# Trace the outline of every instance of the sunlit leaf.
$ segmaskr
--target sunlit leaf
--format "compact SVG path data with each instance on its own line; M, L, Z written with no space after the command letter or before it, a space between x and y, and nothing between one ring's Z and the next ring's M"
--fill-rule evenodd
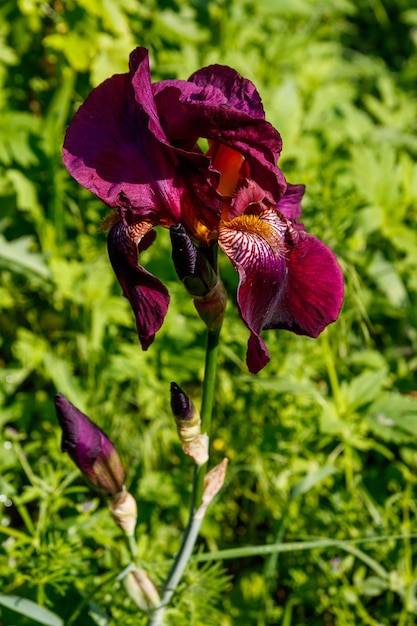
M40 624L47 626L64 626L64 622L58 615L31 601L14 595L8 595L0 594L0 604L30 618Z

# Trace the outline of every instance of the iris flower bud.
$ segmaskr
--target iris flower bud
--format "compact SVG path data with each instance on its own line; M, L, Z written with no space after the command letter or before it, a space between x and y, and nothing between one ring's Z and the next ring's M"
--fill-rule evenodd
M193 299L197 311L209 330L218 330L223 320L227 297L226 291L217 273L216 260L216 251L214 246L196 246L182 224L174 224L170 229L172 248L172 259L178 276Z
M174 382L172 382L170 387L171 395L171 409L178 427L181 428L187 429L200 425L200 416L198 411L185 392Z
M119 456L114 446L101 429L60 393L55 396L55 403L57 415L62 431L62 451L67 452L88 481L98 490L109 496L115 496L123 490L124 480L124 473Z
M126 590L131 599L135 602L138 607L144 611L149 611L158 607L161 602L157 589L146 571L135 566L132 566L123 578L123 583Z
M176 224L170 227L170 234L172 246L172 257L175 269L179 278L182 282L192 297L203 297L208 294L218 281L218 277L215 268L215 259L213 246L199 247L195 245L182 224Z
M176 383L171 382L171 407L177 427L177 429L184 453L191 457L196 464L200 465L205 463L208 459L208 438L207 434L201 432L201 421L199 413L194 405L185 393Z

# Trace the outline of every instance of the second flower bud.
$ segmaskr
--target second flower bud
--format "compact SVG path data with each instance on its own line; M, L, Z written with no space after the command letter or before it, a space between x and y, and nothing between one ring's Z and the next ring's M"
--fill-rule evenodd
M184 453L191 457L197 465L201 465L207 462L208 458L208 450L209 440L207 434L201 432L201 419L198 411L192 402L181 388L175 382L171 382L171 408L177 427L178 434L181 442Z

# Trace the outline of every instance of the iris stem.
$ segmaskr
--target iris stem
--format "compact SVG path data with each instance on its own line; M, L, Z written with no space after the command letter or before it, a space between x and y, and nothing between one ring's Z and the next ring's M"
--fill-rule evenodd
M195 467L192 490L189 521L183 537L182 543L162 590L161 599L161 605L149 615L148 626L162 626L165 613L171 599L189 561L197 539L202 522L205 514L196 515L202 500L204 481L207 470L207 463ZM220 328L216 331L207 331L207 337L205 367L201 413L201 432L210 434L214 398L219 342Z
M201 411L201 432L210 436L211 424L213 408L215 387L219 345L220 329L216 331L208 331L207 340L204 381ZM193 489L194 494L194 510L197 510L201 503L204 484L204 479L207 472L208 462L200 466L196 466L195 485Z
M126 534L126 540L129 551L133 562L135 563L138 557L138 550L136 541L134 536L129 535L128 537Z

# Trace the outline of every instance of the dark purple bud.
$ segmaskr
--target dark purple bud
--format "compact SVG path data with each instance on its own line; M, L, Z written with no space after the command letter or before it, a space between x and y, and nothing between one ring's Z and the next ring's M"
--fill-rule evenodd
M101 429L61 394L55 395L55 403L57 415L62 431L62 451L67 452L82 473L93 486L107 495L115 496L122 491L124 482L124 473L119 456L114 446Z
M206 433L201 433L201 422L199 412L185 393L176 383L171 382L171 407L177 427L178 434L181 442L184 453L191 457L197 465L205 464L208 459L209 438Z
M170 232L172 247L172 257L175 269L179 278L189 293L193 297L205 297L213 288L218 283L218 278L216 268L216 260L213 246L207 246L199 247L195 245L182 224L176 224L170 227Z
M170 234L172 246L172 257L175 269L180 280L182 281L189 276L194 276L195 272L197 257L197 248L193 243L182 224L178 223L170 227Z
M170 387L171 395L171 409L174 416L177 419L185 421L192 420L194 416L195 409L190 400L183 390L174 382L172 382Z

